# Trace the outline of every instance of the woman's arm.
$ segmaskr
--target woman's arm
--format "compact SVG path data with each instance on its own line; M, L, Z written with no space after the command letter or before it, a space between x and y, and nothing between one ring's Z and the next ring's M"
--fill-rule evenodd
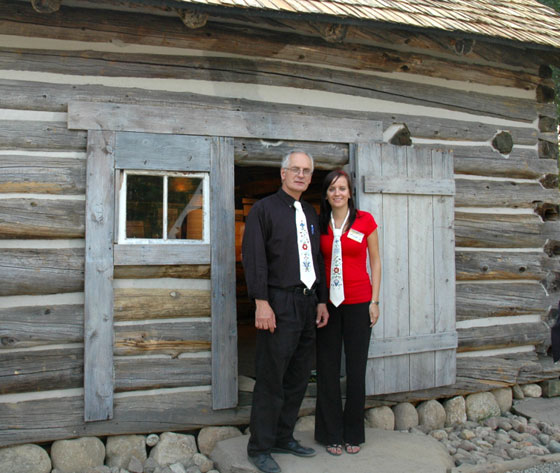
M367 241L371 274L372 286L372 303L370 304L369 311L372 328L376 323L379 317L379 296L381 280L381 264L378 241L378 234L376 229L368 236Z

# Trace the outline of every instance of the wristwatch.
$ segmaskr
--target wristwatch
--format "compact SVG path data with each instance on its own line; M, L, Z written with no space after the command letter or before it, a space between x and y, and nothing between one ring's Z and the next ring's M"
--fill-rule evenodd
M374 304L379 305L379 301L372 300L371 303L372 304Z

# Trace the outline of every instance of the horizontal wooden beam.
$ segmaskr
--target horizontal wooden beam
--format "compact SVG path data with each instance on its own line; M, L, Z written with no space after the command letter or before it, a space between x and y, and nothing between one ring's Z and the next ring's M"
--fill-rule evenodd
M114 265L165 265L176 264L180 265L191 264L210 264L210 244L173 244L152 245L132 244L116 244L114 247Z
M114 355L130 355L163 354L175 356L185 353L208 351L211 347L211 320L208 316L207 320L187 320L183 319L175 320L171 323L159 321L139 321L134 324L128 324L117 323L114 328Z
M442 332L434 334L428 334L409 336L394 338L376 338L370 346L368 354L368 358L380 358L384 357L418 353L430 352L442 350L453 349L457 347L457 332Z
M411 178L400 177L390 178L381 178L370 176L364 176L364 192L369 193L392 194L435 195L446 196L453 196L455 193L455 185L453 180L443 179Z
M108 130L193 135L210 135L215 136L336 142L348 143L352 142L377 141L382 139L381 123L356 119L325 118L319 121L315 118L299 114L283 113L228 111L213 109L204 110L185 107L178 108L145 106L121 104L104 104L85 102L71 102L68 107L68 127L72 129L95 130L103 129Z
M456 285L456 300L457 312L456 317L457 321L483 318L538 314L545 315L548 311L551 304L551 299L541 284L525 282L482 282L478 283L464 282Z
M518 346L537 345L546 346L550 344L550 328L543 322L537 322L535 323L524 323L483 327L460 328L457 330L459 338L459 343L458 352L462 352L503 348L510 348Z
M210 302L210 290L177 289L133 288L115 288L114 293L114 317L116 321L130 321L134 320L179 318L190 317L210 317L211 313Z
M202 171L208 172L210 168L210 138L206 137L183 135L167 135L148 133L127 133L120 132L116 134L115 167L121 169L149 170L184 171Z

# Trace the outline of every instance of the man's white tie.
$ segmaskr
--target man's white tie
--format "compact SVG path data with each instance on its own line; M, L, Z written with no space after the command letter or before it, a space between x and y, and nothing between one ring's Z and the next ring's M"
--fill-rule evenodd
M349 216L349 212L348 212L340 228L336 230L334 219L331 212L331 218L332 230L334 236L331 257L331 269L330 280L329 297L333 305L337 308L344 300L344 291L343 276L342 261L341 236L345 225Z
M295 201L294 206L296 210L295 214L297 233L298 252L299 256L300 278L303 283L309 288L311 288L315 282L316 277L314 267L311 250L311 245L308 232L306 218L301 205L300 201Z

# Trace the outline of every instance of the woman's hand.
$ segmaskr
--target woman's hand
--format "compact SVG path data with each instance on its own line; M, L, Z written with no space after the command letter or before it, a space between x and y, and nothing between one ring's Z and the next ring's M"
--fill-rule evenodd
M377 322L380 314L379 305L372 302L369 306L369 314L371 323L370 327L373 327Z

